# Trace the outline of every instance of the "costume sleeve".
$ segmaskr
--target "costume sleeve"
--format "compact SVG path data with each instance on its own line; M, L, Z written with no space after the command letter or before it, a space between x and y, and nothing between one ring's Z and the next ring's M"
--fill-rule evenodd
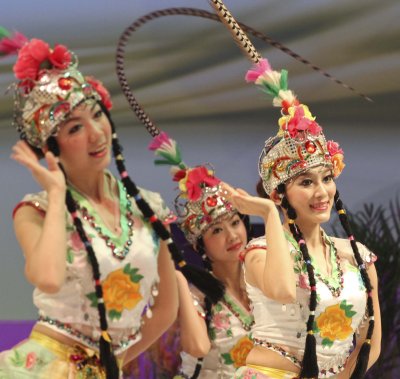
M175 221L177 217L167 206L159 193L147 190L140 188L140 192L145 200L147 201L154 212L157 216L163 223L167 225Z
M265 236L260 236L262 237L253 238L255 239L250 240L246 246L245 251L247 252L256 249L267 249L266 240Z
M37 210L40 214L44 216L46 212L48 204L47 197L47 195L45 191L43 191L38 193L25 195L23 199L18 203L16 205L13 210L12 217L14 218L16 213L21 207L26 206L30 206Z
M195 306L196 310L200 317L205 318L206 315L204 301L204 295L196 288L194 286L190 285L190 291L194 306Z
M371 265L372 264L377 260L377 256L372 252L364 245L360 243L357 242L357 244L359 251L360 255L362 259L367 265Z

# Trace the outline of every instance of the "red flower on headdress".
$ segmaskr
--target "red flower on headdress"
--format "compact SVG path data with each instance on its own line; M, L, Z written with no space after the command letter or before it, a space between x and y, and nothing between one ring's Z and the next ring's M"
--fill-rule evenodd
M184 169L180 169L182 170L179 170L175 173L173 177L173 181L178 182L182 179L185 178L186 174L186 170Z
M345 166L344 162L343 161L344 157L344 153L342 149L339 146L339 144L331 140L327 142L327 147L333 167L334 176L336 177L340 175L340 174L343 170Z
M220 180L211 175L204 165L193 169L189 171L186 183L187 195L190 200L195 201L199 199L202 193L202 188L206 186L212 187L219 184Z
M66 69L71 62L71 54L64 45L56 45L53 51L51 50L48 44L42 40L38 39L32 39L21 48L19 52L17 61L15 64L13 69L16 77L21 80L38 80L40 69L49 69L53 68L60 69Z
M63 45L55 45L54 49L49 56L49 59L51 63L55 68L64 70L68 67L71 62L71 54L69 50Z
M108 91L102 83L102 82L91 76L86 76L85 78L86 80L94 89L100 96L103 103L108 110L110 110L113 106L110 95Z
M16 77L21 80L25 79L29 79L36 80L42 63L49 58L50 52L49 45L43 41L38 39L33 39L23 46L19 52L17 61L14 66L13 69Z
M314 119L314 118L306 105L302 104L297 105L299 106L293 106L289 108L287 114L279 119L279 124L283 130L287 130L289 133L291 138L295 138L299 131L306 131L311 134L316 136L320 133L322 129Z

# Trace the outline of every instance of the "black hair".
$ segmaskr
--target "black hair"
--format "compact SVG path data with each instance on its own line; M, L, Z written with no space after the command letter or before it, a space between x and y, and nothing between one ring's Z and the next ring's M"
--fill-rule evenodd
M313 268L307 246L299 227L295 223L297 216L296 212L287 199L285 192L285 184L279 184L276 191L282 196L282 201L281 205L286 211L288 219L290 231L297 242L307 269L308 277L311 290L309 305L310 314L307 323L307 333L304 354L301 367L300 378L305 378L318 377L319 372L316 351L316 341L313 332L313 327L317 302L316 282ZM372 287L363 261L361 257L355 240L350 227L342 202L339 197L339 193L337 190L335 196L335 205L342 225L350 241L359 270L368 295L367 300L367 306L369 318L369 325L366 338L358 355L357 362L350 379L360 379L364 378L367 368L370 349L370 341L372 337L374 326L373 314L374 316L373 304L371 295Z

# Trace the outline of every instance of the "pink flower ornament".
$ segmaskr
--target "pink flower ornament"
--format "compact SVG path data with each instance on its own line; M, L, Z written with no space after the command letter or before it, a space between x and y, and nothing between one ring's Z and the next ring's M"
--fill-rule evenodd
M262 59L251 68L253 69L248 70L244 79L248 82L256 82L259 77L263 75L267 72L272 71L272 69L267 59Z
M221 330L228 328L230 325L229 319L228 316L220 313L218 313L213 316L213 324L214 324L216 329Z
M33 369L36 364L37 360L37 357L35 352L31 352L27 354L25 364L25 368L29 370Z

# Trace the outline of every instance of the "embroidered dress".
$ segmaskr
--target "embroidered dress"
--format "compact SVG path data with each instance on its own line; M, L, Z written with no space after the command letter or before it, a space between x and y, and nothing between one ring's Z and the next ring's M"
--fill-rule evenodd
M313 259L312 262L314 266L317 288L317 307L315 313L314 333L317 343L316 349L320 374L319 378L334 378L344 367L353 347L353 336L358 330L366 315L366 292L359 271L354 265L351 251L350 242L345 252L338 252L330 238L323 233L323 237L330 248L330 255L332 270L332 275L328 279L322 275ZM305 263L302 258L298 245L291 235L286 234L294 264L294 270L297 277L296 287L296 302L291 304L282 304L268 298L257 288L246 282L246 288L253 307L253 312L255 323L252 329L254 344L274 351L300 367L304 351L306 332L306 324L309 314L308 304L310 291ZM377 258L365 246L358 244L360 253L365 263L370 264ZM236 379L252 378L249 368L243 368L234 375ZM266 248L265 237L261 237L251 241L248 247L254 246ZM261 379L265 376L254 376Z
M211 309L212 320L210 324L210 332L211 348L208 354L204 357L201 370L198 378L203 379L231 379L237 368L244 365L247 355L253 346L252 337L250 330L254 322L251 314L232 296L226 292L222 300L215 304ZM179 375L174 379L184 378L192 378L198 359L186 353L181 352L182 363ZM195 302L201 315L205 315L204 310L200 305L198 300L195 296Z
M160 241L154 232L149 222L143 218L134 201L127 194L122 182L117 181L120 201L120 224L121 232L119 236L108 230L87 199L72 188L73 197L78 203L78 211L99 263L109 329L116 355L120 355L128 348L141 339L140 326L151 314L151 308L158 293L157 287L159 280L157 264ZM92 276L92 269L85 249L73 225L71 216L66 213L67 225L67 233L66 278L61 290L53 294L45 293L36 288L33 294L33 301L39 312L38 324L42 324L62 334L95 351L99 351L100 325ZM46 351L50 346L41 346L41 342L29 340L13 349L0 354L0 378L22 378L29 377L42 378L39 373L33 374L33 368L41 362L51 362L50 355ZM161 220L174 221L173 215L167 208L158 193L140 189L141 195L150 205ZM42 192L25 196L22 203L30 205L45 213L47 208L47 193ZM30 355L38 357L43 353L45 358L34 360L34 364L22 365L19 358ZM25 368L20 374L10 374L17 369ZM35 346L30 352L26 346ZM42 364L43 371L47 368Z

